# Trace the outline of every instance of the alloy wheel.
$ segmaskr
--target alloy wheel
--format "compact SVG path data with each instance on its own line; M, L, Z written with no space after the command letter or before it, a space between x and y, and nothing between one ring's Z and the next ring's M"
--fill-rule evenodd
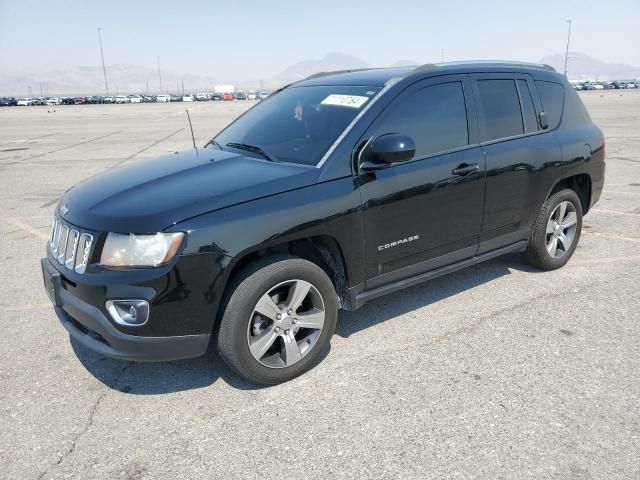
M563 201L557 205L551 214L546 227L546 245L549 255L553 258L559 258L564 256L569 250L574 241L577 229L577 217L576 208L570 201Z
M315 287L307 281L296 279L280 283L263 294L255 305L248 322L247 339L251 353L256 360L266 367L275 368L288 367L298 362L312 350L321 335L325 320L325 310L323 298Z

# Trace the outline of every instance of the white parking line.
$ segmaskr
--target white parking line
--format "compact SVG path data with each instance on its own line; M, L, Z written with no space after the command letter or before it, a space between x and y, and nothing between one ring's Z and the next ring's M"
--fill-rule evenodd
M7 222L13 225L23 231L23 232L28 233L40 239L45 241L49 239L49 235L31 226L19 219L14 217L10 217L12 218L7 218Z
M634 192L613 191L606 190L602 192L604 193L602 194L619 194L623 195L640 196L640 193Z
M612 210L596 208L590 210L597 213L600 213L616 215L631 216L631 217L640 218L640 215L634 213L628 212L624 212Z
M613 234L583 230L582 233L583 234L608 238L619 240L627 241L636 243L640 243L640 238L636 237L631 237Z

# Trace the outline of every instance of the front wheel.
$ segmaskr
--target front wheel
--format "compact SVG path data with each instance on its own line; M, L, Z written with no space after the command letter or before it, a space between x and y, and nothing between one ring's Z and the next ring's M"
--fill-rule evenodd
M316 264L300 258L287 256L262 260L254 264L240 274L232 285L218 331L218 349L221 356L230 367L245 378L255 383L270 384L282 383L298 376L312 368L326 349L335 330L338 306L336 292L327 274Z
M569 189L563 189L549 197L543 205L533 228L528 247L524 254L524 258L532 265L545 270L552 270L564 266L572 256L577 246L580 236L582 224L582 210L580 201L576 193Z

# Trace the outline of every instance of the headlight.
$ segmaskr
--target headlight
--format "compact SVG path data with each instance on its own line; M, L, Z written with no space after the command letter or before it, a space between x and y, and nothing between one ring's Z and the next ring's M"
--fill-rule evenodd
M151 235L142 235L109 233L102 250L100 265L114 267L153 267L167 264L176 254L184 237L184 233L159 233Z

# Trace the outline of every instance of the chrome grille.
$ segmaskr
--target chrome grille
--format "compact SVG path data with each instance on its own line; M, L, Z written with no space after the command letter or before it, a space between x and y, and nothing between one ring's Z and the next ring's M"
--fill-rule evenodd
M94 237L91 233L81 231L69 225L55 217L52 226L49 241L49 247L51 255L58 263L69 270L73 270L80 274L84 273L89 262Z

